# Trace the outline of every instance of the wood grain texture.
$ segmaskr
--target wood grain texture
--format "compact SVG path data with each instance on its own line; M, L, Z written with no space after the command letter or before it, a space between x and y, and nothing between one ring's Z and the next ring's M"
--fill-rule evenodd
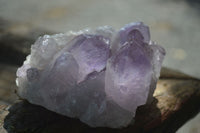
M0 133L7 133L7 131L3 128L4 122L4 120L7 114L8 114L8 110L6 109L8 109L8 105L6 105L0 102Z

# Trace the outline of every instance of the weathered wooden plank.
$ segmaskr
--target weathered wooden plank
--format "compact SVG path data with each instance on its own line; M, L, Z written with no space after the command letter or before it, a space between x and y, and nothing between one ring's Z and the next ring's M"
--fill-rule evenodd
M160 79L174 79L172 78L178 79L176 78L181 79L198 79L191 76L188 75L176 70L171 69L164 67L162 67L160 77Z
M3 128L4 120L4 119L8 113L8 109L7 111L8 105L6 105L0 102L0 133L7 133L7 131Z

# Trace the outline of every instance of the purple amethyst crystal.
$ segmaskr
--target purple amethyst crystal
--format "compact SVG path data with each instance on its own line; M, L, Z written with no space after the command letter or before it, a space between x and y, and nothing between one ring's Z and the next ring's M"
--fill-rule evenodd
M152 99L153 95L160 72L161 66L165 55L165 51L162 47L150 42L149 27L140 22L129 24L117 32L108 27L101 27L94 30L85 30L77 32L69 32L64 34L46 35L39 38L31 48L31 53L27 58L22 67L17 70L17 77L16 82L18 86L17 93L23 98L34 104L40 105L50 110L69 117L78 118L83 122L93 127L105 127L118 128L128 126L134 118L137 107L145 104Z

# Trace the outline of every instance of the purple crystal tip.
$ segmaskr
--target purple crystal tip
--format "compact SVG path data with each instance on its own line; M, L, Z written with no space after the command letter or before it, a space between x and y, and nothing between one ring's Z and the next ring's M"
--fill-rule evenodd
M165 54L165 50L160 46L153 43L150 39L149 27L140 22L135 23L131 23L122 28L118 32L107 26L100 27L95 30L91 30L87 29L79 32L68 32L64 34L46 35L38 39L31 48L31 54L27 58L22 67L17 70L17 77L16 82L18 87L17 92L23 98L34 104L40 105L50 110L69 117L78 118L83 122L93 127L105 127L118 128L128 126L134 118L136 110L138 106L146 104L149 99L152 99L156 84L160 74L160 71Z

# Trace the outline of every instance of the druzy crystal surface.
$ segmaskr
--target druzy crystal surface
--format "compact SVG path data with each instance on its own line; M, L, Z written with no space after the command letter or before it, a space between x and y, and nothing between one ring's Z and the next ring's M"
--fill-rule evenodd
M40 105L50 110L69 117L78 118L83 122L93 127L105 127L118 128L127 126L133 121L137 107L145 104L152 99L157 80L158 80L163 59L165 55L165 51L162 47L155 44L150 40L149 28L141 22L131 23L117 31L107 26L101 27L94 30L88 29L77 32L73 32L71 31L64 34L47 35L38 38L38 39L31 48L31 54L27 58L22 67L17 70L17 77L16 82L18 86L17 92L19 96L34 104Z

